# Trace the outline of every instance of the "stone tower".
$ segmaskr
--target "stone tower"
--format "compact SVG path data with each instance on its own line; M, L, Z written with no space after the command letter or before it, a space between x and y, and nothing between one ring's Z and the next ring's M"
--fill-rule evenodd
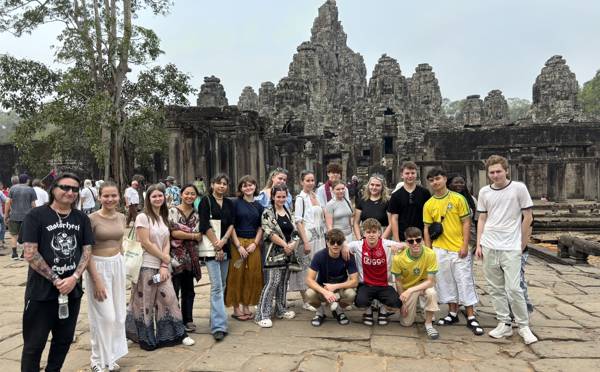
M228 102L224 88L222 84L220 84L220 79L214 76L206 77L204 79L204 84L201 86L197 101L197 106L202 107L217 107L221 108L228 105Z
M508 104L505 98L500 90L491 90L485 98L483 102L483 116L482 125L503 125L508 124L509 118Z
M425 63L417 65L414 73L409 81L409 90L411 106L411 119L415 122L419 122L424 124L428 124L426 128L435 128L441 125L442 111L442 97L438 81L432 68L429 64Z
M247 85L243 90L239 98L237 107L241 111L259 111L258 96L255 92L253 88Z
M481 126L483 119L483 102L480 98L480 95L468 95L464 104L457 118L458 123L465 127L474 127Z

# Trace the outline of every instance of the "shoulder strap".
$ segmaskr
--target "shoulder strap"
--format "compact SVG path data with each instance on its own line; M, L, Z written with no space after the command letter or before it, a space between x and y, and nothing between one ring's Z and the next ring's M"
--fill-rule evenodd
M296 197L296 201L299 197L302 202L302 215L301 215L304 220L305 212L305 203L304 198L303 198L299 195L297 195Z
M344 199L351 211L353 214L353 209L351 205L351 204L348 199L344 196Z
M90 192L94 201L96 201L96 198L93 191L88 187L87 188Z

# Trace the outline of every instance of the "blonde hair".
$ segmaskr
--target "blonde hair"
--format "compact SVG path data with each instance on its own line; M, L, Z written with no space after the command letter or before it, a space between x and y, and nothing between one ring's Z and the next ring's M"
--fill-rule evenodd
M287 176L288 176L288 172L286 169L280 168L276 168L270 172L265 186L264 189L268 189L270 190L273 186L273 179L276 175L280 174L284 174Z
M390 194L385 179L382 175L376 174L372 174L367 183L363 186L362 195L362 199L366 201L370 199L371 195L369 188L369 185L373 179L380 181L382 185L382 189L380 198L383 202L387 202L390 198Z
M505 171L508 171L509 168L508 161L505 157L498 155L492 155L486 160L485 164L486 170L487 171L491 165L500 164Z

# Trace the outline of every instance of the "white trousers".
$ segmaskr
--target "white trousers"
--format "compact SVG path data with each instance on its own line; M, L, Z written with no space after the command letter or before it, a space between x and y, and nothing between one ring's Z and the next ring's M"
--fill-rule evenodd
M121 254L110 257L92 256L96 269L105 286L107 298L102 301L98 301L94 297L95 286L90 274L86 271L87 292L91 347L91 364L98 364L104 368L112 368L116 361L128 353L128 349L125 331L126 307L126 277L124 260Z
M456 303L465 306L471 306L478 303L478 298L475 287L472 271L472 256L470 252L466 258L460 258L457 252L453 252L443 249L434 247L438 263L438 272L436 275L436 291L438 292L439 302L447 304L452 303Z
M490 290L490 294L496 315L498 321L510 324L511 320L510 314L512 309L516 323L521 327L529 326L529 316L523 290L520 285L521 277L521 258L522 252L519 250L499 250L483 247L483 271Z

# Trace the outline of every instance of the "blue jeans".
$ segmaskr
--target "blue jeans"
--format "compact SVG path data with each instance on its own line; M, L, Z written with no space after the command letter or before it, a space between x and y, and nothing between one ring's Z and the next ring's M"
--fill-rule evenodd
M224 302L224 297L229 264L229 260L219 261L213 259L205 261L211 283L210 296L210 321L211 333L213 334L219 331L227 332L227 314Z
M5 238L5 233L6 229L4 221L4 217L2 216L0 216L0 243L3 243Z

